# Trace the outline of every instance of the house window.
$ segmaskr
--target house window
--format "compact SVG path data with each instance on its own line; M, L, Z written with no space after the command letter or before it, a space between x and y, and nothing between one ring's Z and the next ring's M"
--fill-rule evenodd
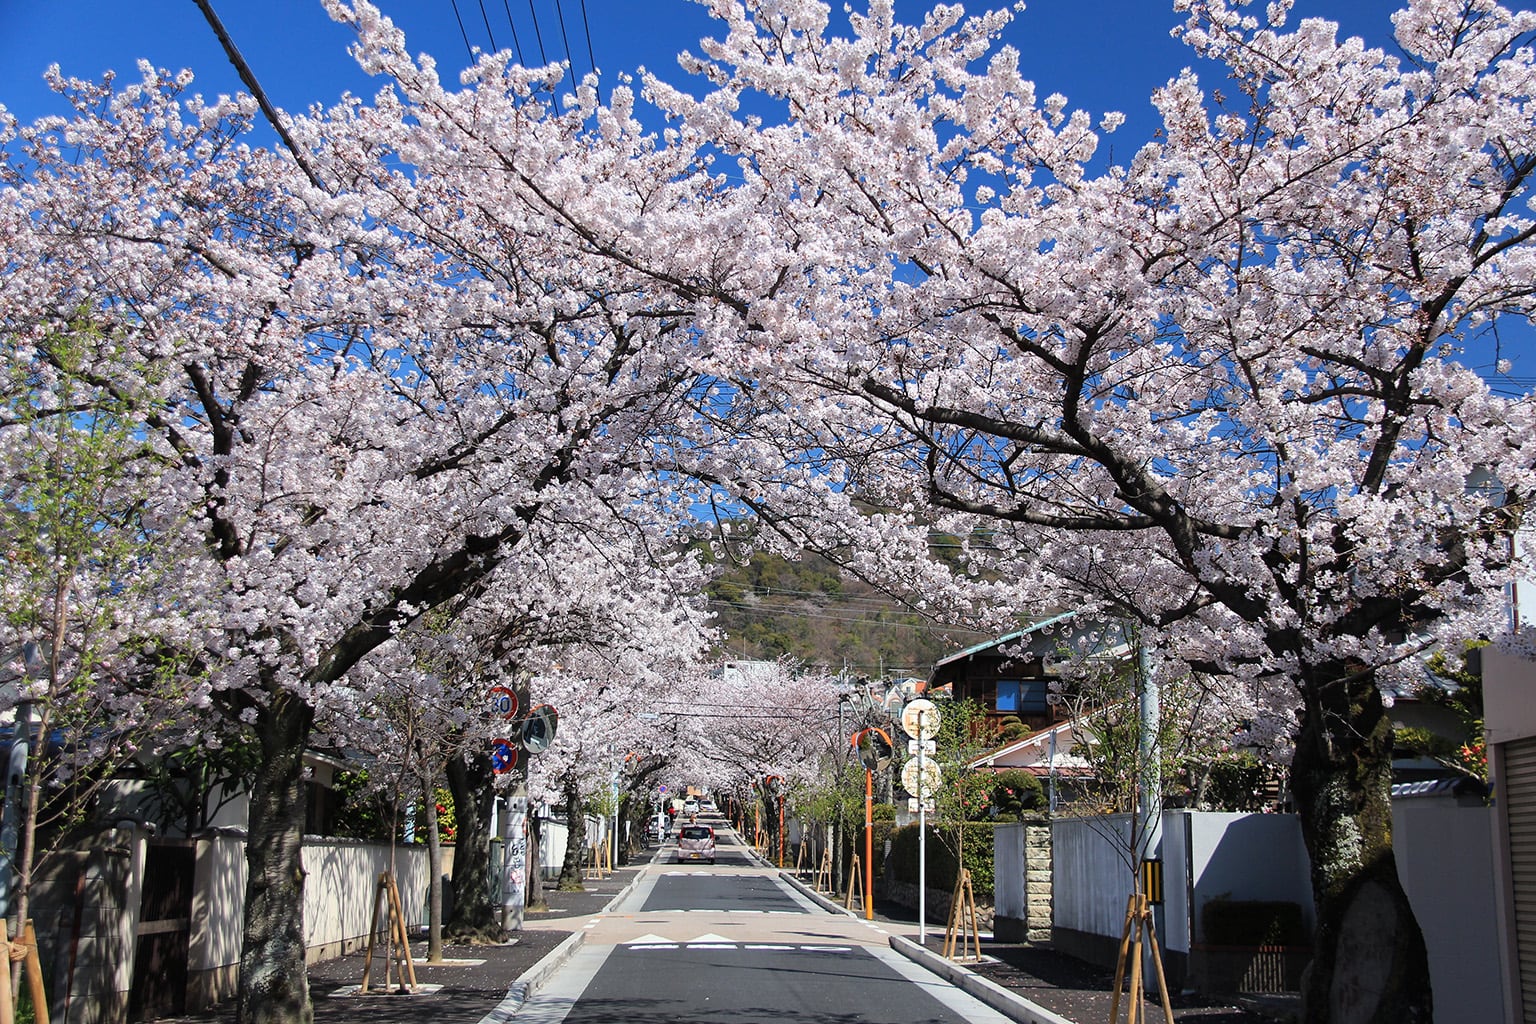
M995 710L999 713L1009 713L1035 715L1047 714L1049 709L1048 703L1049 684L1047 679L1009 680L998 680L996 693Z

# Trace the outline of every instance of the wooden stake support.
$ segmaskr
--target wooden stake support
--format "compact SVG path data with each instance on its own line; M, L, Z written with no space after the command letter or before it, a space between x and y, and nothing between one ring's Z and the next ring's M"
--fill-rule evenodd
M397 887L391 872L380 873L377 885L363 975L359 988L359 994L368 994L375 949L379 933L380 907L382 902L386 921L384 992L390 992L392 987L391 969L398 967L400 989L414 994L418 987L409 946L409 936Z
M36 1024L50 1024L49 1011L33 922L29 919L25 922L20 940L13 942L9 939L6 922L0 918L0 949L4 950L5 956L0 976L0 1024L15 1024L15 993L13 989L10 964L22 963L22 972L26 982Z
M585 873L585 878L589 880L605 880L612 871L612 862L609 844L605 841L596 844L591 847L591 857Z
M860 906L863 906L863 888L861 864L859 855L855 854L852 860L850 879L845 898L845 909L852 909L854 905L854 894L857 889L860 894Z
M795 873L799 878L809 872L809 843L803 837L801 841L798 845L798 850L795 868Z
M1146 1024L1142 971L1143 944L1150 946L1165 1021L1174 1021L1150 903L1145 893L1135 891L1129 898L1119 951L1110 1024L1119 1022L1119 1007L1128 958L1130 963L1130 993L1128 1014L1126 1024Z
M823 853L822 861L814 880L813 887L817 892L832 892L832 858L831 849L826 849Z
M942 955L949 959L959 960L968 958L979 961L981 956L978 921L971 876L968 869L961 869L952 896ZM967 952L974 946L974 953Z

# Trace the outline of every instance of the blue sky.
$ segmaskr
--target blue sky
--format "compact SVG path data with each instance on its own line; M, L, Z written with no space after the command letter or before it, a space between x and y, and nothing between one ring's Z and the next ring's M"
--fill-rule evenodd
M466 46L512 48L514 34L528 63L540 63L539 49L552 61L571 55L579 76L596 64L609 84L619 72L645 67L681 82L674 56L716 30L704 7L692 0L379 0L381 6L405 31L412 51L432 53L447 77L470 62ZM57 61L67 74L94 79L108 68L133 81L140 57L172 70L190 68L196 76L193 89L210 95L238 91L240 82L193 0L0 0L0 102L23 122L64 108L41 81L45 67ZM1115 109L1127 115L1127 124L1107 140L1109 160L1134 151L1158 128L1149 94L1195 60L1191 51L1168 35L1182 19L1172 11L1172 0L1031 0L1006 33L1041 96L1058 91L1094 117ZM330 103L347 90L367 96L379 87L360 73L346 52L350 31L330 21L318 0L213 0L218 13L272 100L289 111ZM1390 17L1399 0L1297 0L1291 19L1320 15L1340 22L1341 36L1360 35L1370 44L1392 49ZM1498 382L1502 390L1529 385L1536 377L1536 355L1529 330L1510 325L1503 354L1514 359L1513 377ZM898 18L918 22L930 4L897 0ZM1203 76L1207 89L1221 86L1208 70ZM834 2L834 29L841 18L842 3Z
M196 89L209 94L236 91L239 81L192 0L0 0L0 102L24 122L59 108L40 78L47 65L57 61L66 73L93 79L109 67L134 78L140 57L173 70L189 68L197 75ZM473 46L511 48L514 28L526 61L539 64L535 28L551 61L566 57L560 14L578 75L591 67L587 43L606 79L642 65L678 79L674 55L713 30L704 8L690 0L523 0L382 0L381 7L405 30L412 51L431 53L444 68L456 70L469 61L456 10ZM1179 20L1169 0L1032 0L1007 34L1042 93L1061 92L1094 114L1121 109L1130 119L1119 144L1134 149L1155 126L1147 100L1152 90L1191 62L1191 53L1167 34ZM287 109L302 110L314 102L331 102L347 89L367 95L374 90L345 53L349 32L328 19L317 0L213 0L216 10L274 102ZM1396 0L1299 0L1297 14L1321 14L1340 21L1344 31L1379 44L1390 43L1389 14ZM898 17L918 21L929 4L898 1Z

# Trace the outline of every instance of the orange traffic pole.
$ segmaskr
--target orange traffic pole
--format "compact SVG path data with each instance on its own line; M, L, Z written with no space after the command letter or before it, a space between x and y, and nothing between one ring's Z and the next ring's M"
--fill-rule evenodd
M784 865L785 843L785 830L784 826L785 810L785 801L782 792L779 797L778 832L778 867L782 869Z
M873 879L872 834L873 830L872 811L872 771L866 769L865 818L865 839L864 870L865 874L864 897L866 920L873 920L872 886Z

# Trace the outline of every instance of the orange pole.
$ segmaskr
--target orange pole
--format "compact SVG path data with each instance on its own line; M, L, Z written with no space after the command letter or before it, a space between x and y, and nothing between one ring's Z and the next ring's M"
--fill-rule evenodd
M873 876L872 838L872 771L866 769L865 818L865 840L864 869L865 875L864 896L866 920L873 920L872 888Z
M779 797L778 832L778 867L782 869L784 865L785 843L785 831L784 826L785 804L783 793Z

